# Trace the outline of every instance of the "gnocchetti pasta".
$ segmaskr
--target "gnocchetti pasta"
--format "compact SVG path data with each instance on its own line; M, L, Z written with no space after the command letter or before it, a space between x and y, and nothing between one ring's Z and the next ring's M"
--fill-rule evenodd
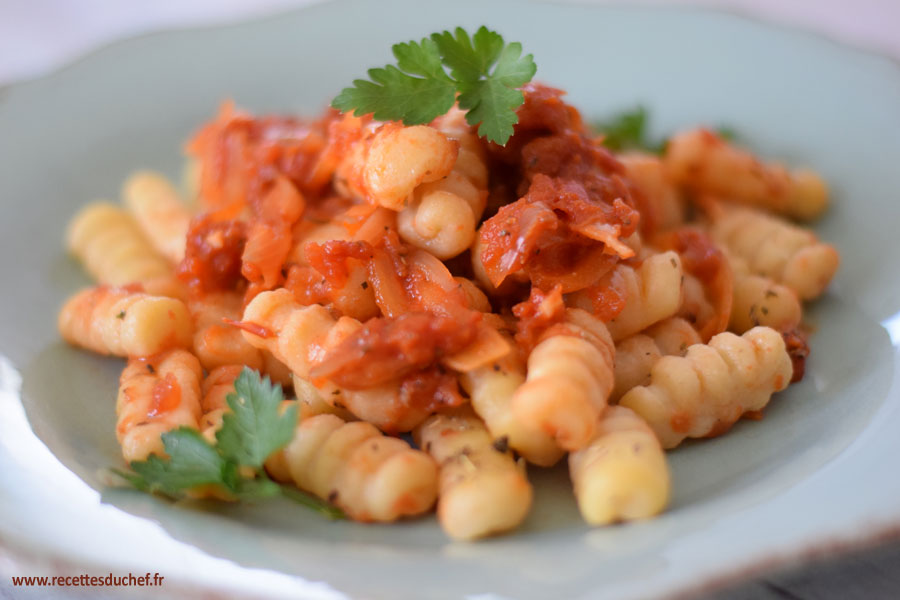
M810 220L826 210L828 188L816 173L762 160L703 127L676 133L662 153L610 151L559 89L528 82L512 136L505 145L484 141L457 106L427 124L410 125L327 110L317 118L249 114L228 103L185 146L194 178L188 198L160 174L142 169L126 179L121 204L91 203L72 218L67 245L97 283L66 301L59 314L59 334L75 347L127 359L116 404L118 437L126 461L165 455L161 434L184 425L213 440L229 408L225 400L244 366L281 383L300 416L293 439L264 462L272 479L299 487L364 522L417 518L433 511L450 538L467 540L512 531L526 522L534 497L527 466L552 467L567 458L576 503L589 525L649 518L665 509L672 486L665 453L687 440L725 434L741 417L758 417L771 398L801 376L808 349L801 305L824 292L839 265L838 251L792 219ZM195 494L227 498L221 491L197 488Z

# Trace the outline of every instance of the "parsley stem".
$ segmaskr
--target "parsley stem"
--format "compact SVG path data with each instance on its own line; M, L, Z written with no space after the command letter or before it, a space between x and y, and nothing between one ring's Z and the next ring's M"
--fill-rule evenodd
M307 507L332 520L342 519L346 519L346 516L342 510L296 488L285 485L280 485L282 494L286 497L302 505Z

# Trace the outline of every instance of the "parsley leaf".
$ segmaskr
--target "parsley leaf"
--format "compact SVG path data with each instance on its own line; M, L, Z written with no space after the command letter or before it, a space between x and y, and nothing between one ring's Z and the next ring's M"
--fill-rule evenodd
M647 132L649 117L648 111L642 106L637 106L635 109L619 113L607 121L601 121L594 124L595 129L604 134L603 145L616 152L628 150L642 150L657 154L662 154L669 140L665 139L659 142L655 142L650 139ZM712 130L720 137L730 143L737 141L740 137L736 130L725 125Z
M244 477L236 479L234 486L230 491L235 496L239 499L247 500L260 499L272 497L279 495L282 491L281 486L274 482L263 472L259 472L255 478L248 478Z
M356 108L355 115L373 113L374 118L380 120L402 120L407 125L425 124L434 119L437 115L446 113L452 106L455 98L455 83L431 79L418 78L407 75L392 65L382 68L369 69L368 73L372 81L354 80L354 88L345 88L331 105L343 112L347 112Z
M504 47L503 37L483 26L474 34L474 43L465 30L459 27L455 31L455 36L448 31L432 34L431 39L438 45L444 62L451 70L451 75L458 81L473 81L478 79L489 70L490 66L496 61Z
M452 84L452 80L447 75L444 70L438 45L430 39L426 38L419 43L412 41L405 43L399 43L393 46L392 51L397 60L397 66L403 72L430 78Z
M740 140L740 136L735 129L727 125L722 125L724 126L720 126L714 130L717 135L721 138L727 142L732 143L736 142Z
M131 463L132 470L143 480L145 489L152 492L159 491L170 495L195 486L219 483L222 479L225 469L225 461L213 447L203 437L198 431L187 427L181 427L161 435L169 459L162 459L156 455L152 455L145 461L135 461Z
M218 448L225 457L237 464L259 468L272 452L285 445L292 439L297 420L297 406L290 406L283 415L279 415L280 406L284 398L280 385L272 385L268 377L260 379L254 371L245 367L234 383L234 392L225 397L231 412L224 414L222 426L216 434Z
M368 70L371 81L357 79L334 99L332 106L344 112L353 111L356 116L371 113L378 120L399 120L408 125L427 123L448 111L457 99L470 125L478 125L478 135L503 146L513 133L513 125L519 121L515 111L525 100L518 88L532 79L537 69L531 54L522 56L522 46L517 41L506 45L501 35L482 26L472 37L462 28L435 34L418 42L413 41L393 45L392 50L398 64Z
M637 149L649 151L655 153L660 153L666 142L654 143L647 138L648 111L642 106L638 106L634 109L617 114L610 120L597 123L595 127L604 134L603 145L615 151L620 151Z
M292 439L298 416L295 404L282 412L280 408L284 399L281 387L271 383L268 377L262 379L257 372L245 367L234 383L235 392L225 397L232 412L223 415L223 424L216 436L216 445L210 444L197 429L182 427L161 435L167 457L151 455L144 461L132 461L131 472L112 471L140 490L180 498L191 489L208 485L216 486L238 500L256 500L282 495L317 511L330 518L344 518L342 511L316 498L273 482L262 468L265 459Z

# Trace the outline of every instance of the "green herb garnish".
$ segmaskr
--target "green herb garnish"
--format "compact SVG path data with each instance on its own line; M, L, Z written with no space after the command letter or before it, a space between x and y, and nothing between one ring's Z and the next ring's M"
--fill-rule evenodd
M736 130L726 125L724 126L720 126L714 130L717 135L724 140L730 143L735 143L733 142L739 141L740 137Z
M649 112L642 106L637 106L635 109L619 113L608 120L595 123L594 127L604 135L603 145L616 152L628 150L641 150L657 154L663 154L668 140L664 139L658 142L650 139L648 132ZM726 126L720 126L714 130L717 135L727 142L733 142L740 138L733 128Z
M231 411L223 416L222 426L216 434L216 445L211 445L196 429L181 427L161 435L168 458L152 455L145 461L134 461L130 464L132 472L113 471L140 490L180 499L191 488L208 485L218 486L237 499L255 500L283 494L331 518L343 518L340 510L300 491L279 485L266 475L263 466L266 457L291 441L298 418L297 406L291 406L282 412L280 406L284 398L280 385L273 385L268 377L262 378L257 372L245 367L234 383L235 390L225 398Z
M471 125L478 125L478 135L503 146L508 140L518 119L515 111L524 101L523 94L517 88L530 81L537 70L531 54L522 56L522 45L517 42L506 44L501 35L482 26L471 38L463 28L434 34L418 42L398 43L391 48L398 64L368 70L369 80L357 79L334 99L332 106L344 112L354 111L357 116L372 113L375 119L401 121L407 125L424 124L445 113L458 101L460 108L466 111L466 120Z
M617 114L612 119L595 124L596 129L604 134L603 145L617 152L627 150L643 150L658 154L662 152L666 142L656 143L648 139L647 129L648 119L648 112L643 106L639 106L634 109Z

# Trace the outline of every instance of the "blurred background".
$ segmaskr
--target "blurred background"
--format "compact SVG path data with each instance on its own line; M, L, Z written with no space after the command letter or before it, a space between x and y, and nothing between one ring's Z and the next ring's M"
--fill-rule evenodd
M114 40L156 30L232 22L329 0L156 0L152 2L128 2L120 0L0 0L0 85L37 76ZM601 3L659 5L689 5L709 7L814 31L840 41L891 55L900 60L900 0L631 0L575 0L581 3Z

